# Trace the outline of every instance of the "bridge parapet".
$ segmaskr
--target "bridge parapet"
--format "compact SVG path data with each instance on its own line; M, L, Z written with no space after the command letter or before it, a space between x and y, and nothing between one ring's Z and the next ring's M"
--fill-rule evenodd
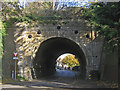
M16 41L16 49L21 53L19 54L20 60L24 61L25 59L25 57L30 57L28 61L30 61L31 64L25 63L27 64L22 66L27 66L31 67L33 66L28 66L32 64L33 57L34 58L36 55L36 53L42 42L43 42L51 38L56 37L61 37L69 39L73 41L77 44L79 45L79 46L83 51L85 55L86 59L86 67L87 71L93 70L94 69L98 70L99 68L100 56L102 48L102 44L103 42L100 38L99 40L98 34L86 26L85 28L85 25L81 26L78 23L76 24L70 23L65 25L61 25L59 30L58 28L57 30L57 26L59 25L50 25L52 24L45 25L41 25L43 24L38 25L38 27L27 28L23 26L22 27L20 23L18 24L16 24L16 30L14 34L15 39L16 37L15 43ZM40 31L39 33L37 32Z

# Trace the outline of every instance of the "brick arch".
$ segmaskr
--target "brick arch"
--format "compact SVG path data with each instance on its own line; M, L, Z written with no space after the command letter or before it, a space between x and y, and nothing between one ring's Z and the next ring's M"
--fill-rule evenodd
M91 60L92 59L88 58L92 56L91 51L84 46L82 42L83 41L76 41L71 37L57 37L57 35L55 36L51 36L43 39L41 42L42 43L50 39L55 38L64 38L68 39L72 41L77 45L80 47L84 54L86 58L86 66L90 66ZM90 59L90 60L89 61L89 59Z
M81 64L81 68L80 73L81 71L81 76L85 76L86 70L86 58L84 53L80 46L75 42L74 41L67 38L59 37L53 37L55 38L51 38L47 39L41 43L39 48L33 61L33 67L35 71L36 77L39 78L41 74L42 75L45 76L46 74L46 76L51 74L55 72L55 65L57 57L61 55L61 54L68 53L74 54L79 60L79 61Z

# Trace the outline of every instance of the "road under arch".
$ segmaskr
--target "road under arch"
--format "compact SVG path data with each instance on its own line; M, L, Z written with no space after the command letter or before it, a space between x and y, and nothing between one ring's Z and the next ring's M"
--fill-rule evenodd
M78 44L77 44L73 41L69 39L60 37L54 37L56 38L52 38L45 40L47 41L42 42L36 54L36 56L33 61L33 67L35 72L34 72L36 76L36 78L40 78L42 76L48 76L52 75L55 71L56 61L59 56L65 53L70 53L75 55L78 59L80 63L81 71L80 69L81 76L85 77L86 73L86 59L84 54L82 50L79 46Z

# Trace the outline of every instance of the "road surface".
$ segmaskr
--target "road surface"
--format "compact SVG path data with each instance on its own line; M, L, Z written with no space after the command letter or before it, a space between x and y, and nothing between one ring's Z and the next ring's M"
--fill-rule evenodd
M56 69L56 74L55 72L54 76L59 77L67 77L65 78L70 77L72 78L80 75L80 73L75 71L67 70L62 70Z
M51 77L45 77L38 80L27 81L21 82L16 82L6 83L2 85L2 88L37 88L48 89L52 89L57 90L61 89L64 90L62 89L68 90L72 89L85 88L103 88L103 86L98 86L96 82L97 81L85 80L78 79L75 77L78 77L80 73L78 72L71 71L61 70L57 70L57 72Z

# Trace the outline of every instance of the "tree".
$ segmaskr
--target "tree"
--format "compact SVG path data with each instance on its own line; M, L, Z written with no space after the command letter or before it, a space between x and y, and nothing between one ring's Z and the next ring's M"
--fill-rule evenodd
M80 66L79 61L78 63L78 59L76 59L74 55L67 55L62 61L62 63L68 65L69 67Z
M22 13L22 10L19 8L18 3L19 2L3 2L2 5L2 19L5 20L9 20L10 18L17 17L21 17Z
M105 44L105 48L110 51L112 50L112 48L118 47L118 42L120 39L120 35L119 37L120 33L120 2L110 2L104 3L100 2L102 3L94 3L89 7L91 8L83 8L83 11L82 9L80 14L83 16L81 17L89 21L89 24L92 28L94 30L98 32L99 32L99 34L103 39L104 37Z

